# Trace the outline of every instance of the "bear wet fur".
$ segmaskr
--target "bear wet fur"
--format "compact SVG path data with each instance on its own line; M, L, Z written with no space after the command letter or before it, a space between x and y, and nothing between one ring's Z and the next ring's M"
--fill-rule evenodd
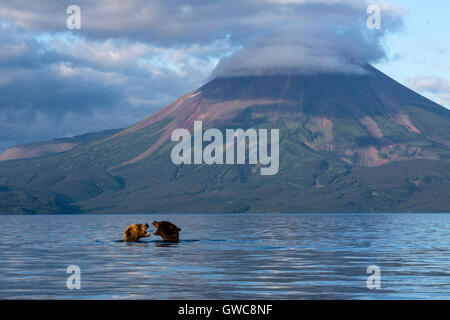
M146 231L149 227L148 223L144 225L142 224L134 224L129 226L128 226L124 233L123 232L124 238L124 242L135 242L139 241L140 238L148 237L151 235Z
M179 240L179 232L182 230L175 225L171 223L166 221L162 221L160 222L154 221L152 224L157 230L152 234L161 236L164 241L178 242Z

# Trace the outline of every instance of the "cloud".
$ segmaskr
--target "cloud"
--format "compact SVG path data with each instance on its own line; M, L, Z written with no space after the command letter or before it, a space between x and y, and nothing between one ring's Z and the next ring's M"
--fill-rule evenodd
M238 0L222 1L200 0L185 1L175 0L128 0L102 0L96 1L78 0L82 15L82 36L104 42L99 46L107 46L111 39L123 39L137 41L133 48L125 48L128 56L122 55L121 48L115 47L118 52L97 50L96 46L88 47L80 43L72 50L74 58L88 57L98 66L112 67L126 59L132 60L146 52L151 54L148 44L166 48L196 44L207 45L219 39L229 38L230 47L243 48L233 56L223 60L213 75L225 76L255 73L273 72L277 69L286 70L291 69L301 72L362 72L361 64L376 62L386 57L382 42L385 35L401 28L404 9L398 5L386 1L344 0ZM65 10L71 1L51 0L41 1L37 4L22 0L17 0L12 3L0 4L0 16L14 24L35 32L61 32L65 26L64 22L67 17ZM368 30L366 26L368 3L374 3L381 8L382 30Z
M298 0L270 0L274 2L287 4L288 11L279 14L283 19L283 24L275 18L274 24L268 30L252 40L245 42L242 49L231 56L223 59L214 72L214 77L298 72L296 73L334 73L339 72L360 74L365 72L364 66L368 63L374 63L387 58L383 41L386 34L400 30L403 26L402 15L406 13L401 7L386 3L377 3L381 10L382 30L369 30L365 24L369 16L366 11L368 6L366 1L355 1L324 0L320 1ZM261 17L260 22L265 18Z
M439 77L429 76L415 76L407 79L406 82L407 86L414 90L424 94L431 94L437 97L437 101L441 104L447 107L450 107L450 82L444 79Z
M403 10L399 7L381 1L383 29L370 31L365 27L367 2L362 0L241 0L218 1L210 0L127 0L79 0L75 3L81 7L82 29L71 31L66 30L66 8L74 2L70 0L44 0L38 1L16 0L0 2L0 149L15 144L112 128L128 126L187 92L203 84L215 69L212 76L221 76L283 72L294 70L298 72L335 72L362 73L362 64L386 58L382 42L385 35L401 28Z
M230 50L227 39L220 39L204 45L195 44L166 47L123 39L107 39L103 41L73 35L65 33L33 35L24 29L5 24L0 30L0 102L0 151L12 145L74 135L111 128L125 127L138 121L185 93L200 86L216 64L221 54Z
M308 32L312 26L317 25L334 27L340 25L353 24L364 25L368 16L366 12L369 2L364 0L231 0L225 1L203 0L130 0L126 1L118 0L78 0L77 5L81 7L82 19L82 34L91 38L103 39L112 38L123 38L166 45L193 43L207 43L230 34L236 42L260 37L271 33L273 29L297 33ZM34 32L49 32L56 33L64 30L67 17L66 8L74 2L67 0L44 0L37 2L31 2L27 0L16 0L12 2L0 3L0 17L13 24ZM403 8L387 1L379 1L375 3L382 8L384 30L390 30L398 23L398 19L404 12Z
M286 37L280 37L268 39L258 42L253 43L229 57L225 57L219 64L213 73L213 77L253 75L289 73L301 73L305 74L327 72L325 73L334 72L360 74L365 73L365 64L371 60L375 60L383 57L383 52L378 48L373 48L372 52L363 53L359 51L364 48L358 47L353 43L343 38L324 37L324 33L321 33L316 36L301 36L290 39ZM372 55L373 59L369 59Z

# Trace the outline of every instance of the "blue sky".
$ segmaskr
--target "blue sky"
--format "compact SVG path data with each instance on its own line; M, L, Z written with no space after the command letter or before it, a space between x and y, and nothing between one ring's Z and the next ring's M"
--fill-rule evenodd
M450 1L436 0L432 2L397 0L383 2L381 15L382 29L370 31L365 28L366 10L370 2L362 0L151 0L76 0L16 0L0 2L0 151L13 145L131 125L182 95L197 88L213 77L243 73L263 73L269 70L294 69L300 72L336 72L359 73L359 62L368 61L393 78L445 106L450 108L450 45L448 40ZM82 30L66 30L66 7L75 3L81 7Z
M378 68L400 82L418 91L427 97L449 108L450 104L450 1L443 0L427 1L417 1L396 0L395 2L405 7L408 11L404 16L404 29L400 32L391 34L386 37L386 43L391 61L376 63Z

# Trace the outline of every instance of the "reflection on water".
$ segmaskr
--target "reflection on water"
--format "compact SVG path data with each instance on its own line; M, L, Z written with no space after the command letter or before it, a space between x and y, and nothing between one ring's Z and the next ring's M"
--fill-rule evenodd
M0 216L2 231L0 235L0 299L35 298L90 299L318 299L401 299L406 298L429 299L450 298L450 214L370 214L365 215L343 214L284 214L178 215L83 215L61 216ZM125 243L120 239L126 226L135 223L148 223L154 220L169 220L182 228L181 241L177 243L166 243L154 236L133 244ZM366 269L370 264L381 267L381 290L373 291L366 288ZM81 269L81 290L66 289L66 267L77 264Z

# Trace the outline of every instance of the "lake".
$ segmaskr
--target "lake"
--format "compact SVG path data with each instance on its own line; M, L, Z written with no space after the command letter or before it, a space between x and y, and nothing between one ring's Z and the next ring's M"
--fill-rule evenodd
M65 215L43 216L0 216L2 231L0 235L0 299L450 299L450 214L165 214L144 215ZM129 244L121 242L123 232L128 225L135 223L150 223L155 220L169 220L182 229L180 243L168 244L153 235L139 243ZM78 265L81 271L81 289L69 290L66 285L68 265ZM366 281L369 276L366 269L372 265L379 266L381 289L368 289Z

